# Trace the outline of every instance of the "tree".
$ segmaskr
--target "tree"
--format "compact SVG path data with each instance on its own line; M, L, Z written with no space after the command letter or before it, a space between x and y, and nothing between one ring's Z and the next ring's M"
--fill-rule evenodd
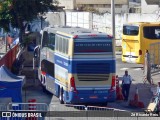
M57 0L0 0L0 27L4 28L4 30L8 32L9 31L9 27L10 25L14 28L18 28L20 30L19 39L20 37L20 42L22 43L24 32L25 34L25 29L28 23L32 21L37 18L39 14L43 14L48 11L50 10L53 11L58 9L58 4Z

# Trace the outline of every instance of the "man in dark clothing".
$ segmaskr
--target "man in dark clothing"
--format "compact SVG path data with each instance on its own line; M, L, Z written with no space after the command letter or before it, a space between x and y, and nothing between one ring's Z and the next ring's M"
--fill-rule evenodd
M123 77L122 82L122 93L125 99L125 101L128 101L129 94L130 86L132 82L132 79L130 75L128 75L128 71L126 69L125 74Z

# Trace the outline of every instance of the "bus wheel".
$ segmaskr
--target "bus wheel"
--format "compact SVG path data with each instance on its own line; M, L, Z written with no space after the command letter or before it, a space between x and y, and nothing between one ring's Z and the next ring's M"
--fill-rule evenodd
M41 77L40 81L42 84L43 78L42 74Z
M63 88L60 89L59 98L60 104L64 104L63 92Z

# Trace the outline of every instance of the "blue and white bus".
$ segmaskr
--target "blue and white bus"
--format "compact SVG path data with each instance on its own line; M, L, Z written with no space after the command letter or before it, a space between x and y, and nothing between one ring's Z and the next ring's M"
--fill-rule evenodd
M113 40L111 36L104 33L99 32L87 29L76 27L62 27L60 28L48 27L43 30L40 51L40 63L38 72L39 76L39 79L45 88L45 89L49 91L59 98L60 103L70 103L74 104L87 103L106 103L110 101L115 101L116 97L115 74L116 69L115 62L115 53L114 44Z

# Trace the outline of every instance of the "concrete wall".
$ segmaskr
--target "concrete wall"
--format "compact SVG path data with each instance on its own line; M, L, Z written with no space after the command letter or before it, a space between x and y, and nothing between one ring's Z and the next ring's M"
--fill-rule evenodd
M90 29L94 29L95 30L104 32L108 34L111 34L111 26L112 22L111 18L111 14L107 13L103 15L91 14L93 13L85 12L66 12L66 25L71 26L77 26ZM159 22L160 20L160 18L158 14L146 14L134 13L131 13L127 14L116 14L115 17L116 25L115 23L116 31L116 39L120 41L117 42L118 45L121 45L122 27L124 23L131 22ZM49 22L50 25L64 25L64 13L50 13L46 15L48 16L47 17L46 21Z
M91 18L90 17L90 13L88 12L66 12L67 19L66 20L66 24L69 26L75 26L76 27L77 26L85 28L90 28L90 22Z
M111 4L111 0L76 0L76 4ZM128 4L128 0L115 0L115 4L124 4L122 5L127 4Z
M76 7L75 2L77 0L58 0L60 4L58 5L63 6L65 6L64 10L65 9L71 9L71 10L75 8Z
M146 4L159 4L160 1L158 0L144 0L148 3Z
M64 12L54 12L56 13L51 12L47 14L46 15L46 20L44 21L46 21L50 24L48 25L53 25L51 26L56 25L64 25L65 24L64 17Z
M159 5L150 5L146 3L146 0L141 0L141 13L153 13L159 9ZM155 0L151 0L153 1Z
M118 7L115 6L115 13L128 13L128 5L122 5ZM110 6L109 7L105 7L101 8L103 7L96 8L98 7L93 7L96 9L101 12L106 12L106 11L110 13L111 13L111 9Z

